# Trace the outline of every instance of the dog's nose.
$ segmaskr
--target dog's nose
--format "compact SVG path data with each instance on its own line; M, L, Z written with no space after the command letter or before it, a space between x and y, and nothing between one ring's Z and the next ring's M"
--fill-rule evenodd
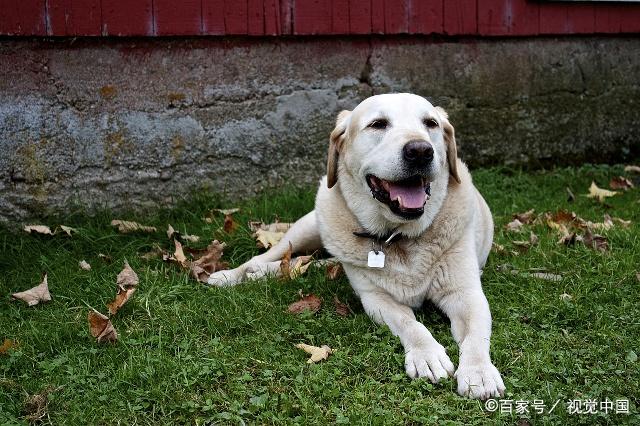
M433 160L434 151L432 145L428 142L421 140L411 140L403 148L403 155L404 159L409 165L418 166L425 166Z

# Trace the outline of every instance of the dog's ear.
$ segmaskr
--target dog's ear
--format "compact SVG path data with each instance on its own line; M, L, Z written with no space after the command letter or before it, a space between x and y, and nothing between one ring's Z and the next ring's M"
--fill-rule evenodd
M450 175L455 179L457 183L461 183L461 181L457 169L457 149L455 137L455 131L448 119L448 114L442 107L436 107L436 109L443 119L444 138L447 146L447 160L448 162Z
M327 164L327 182L328 188L332 188L336 184L338 177L338 166L339 154L342 149L343 144L348 121L351 114L351 111L343 110L338 115L336 122L336 126L331 133Z

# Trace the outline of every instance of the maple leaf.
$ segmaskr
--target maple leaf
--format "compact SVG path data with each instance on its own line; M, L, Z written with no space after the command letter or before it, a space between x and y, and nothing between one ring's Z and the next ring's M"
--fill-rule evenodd
M137 275L129 265L126 261L123 270L117 275L117 287L115 299L107 305L110 315L115 315L120 309L130 298L135 292L139 283L139 279Z
M615 191L611 191L604 189L600 188L592 181L591 185L589 189L589 194L586 196L589 198L596 198L599 202L603 202L605 198L614 196L619 193Z
M184 253L182 245L177 239L174 239L175 250L173 254L172 259L173 260L180 264L181 266L186 267L187 265L187 259Z
M603 253L608 251L609 247L608 243L607 238L601 235L596 234L592 234L588 228L583 237L583 242L586 246Z
M301 256L291 259L292 253L292 247L290 242L289 244L289 249L285 253L280 263L280 268L278 276L288 280L289 279L294 279L304 274L310 266L313 259L313 255Z
M198 242L200 239L200 237L195 235L183 234L177 231L169 224L166 233L169 239L175 239L187 241L192 242Z
M109 318L92 308L92 310L88 314L89 329L92 336L97 339L97 343L106 342L113 342L117 341L118 337L117 331L116 331Z
M284 232L276 232L270 231L259 229L254 233L254 237L257 241L257 246L263 248L267 249L271 247L276 245L284 236Z
M325 345L318 347L301 343L296 345L296 348L301 349L312 356L307 360L307 363L316 363L328 359L329 355L335 352L335 350L332 350L329 346Z
M531 209L523 213L517 213L512 216L515 220L516 219L523 224L528 224L532 223L535 218L534 209Z
M49 292L47 278L47 274L45 274L41 283L37 286L25 291L11 294L13 298L25 301L29 306L34 306L41 302L46 302L51 300L51 296Z
M238 225L231 214L226 214L224 220L223 229L226 233L230 234L234 232L237 229Z
M142 224L133 221L115 220L115 219L111 221L111 225L117 228L117 230L121 233L141 232L150 233L156 232L157 230L155 227L142 225Z
M91 267L89 263L84 260L82 260L79 262L79 266L82 270L89 271L91 270Z
M328 262L326 268L326 274L328 279L331 280L335 280L344 274L344 271L341 263L339 262Z
M265 224L262 222L256 221L252 221L254 222L249 222L249 227L252 232L256 232L260 230L272 232L286 233L292 225L292 223L276 222L269 224Z
M518 219L514 219L505 226L506 229L511 232L519 232L524 224Z
M207 283L209 276L214 272L221 270L228 269L228 263L220 261L225 247L225 243L214 240L209 244L205 253L193 262L191 262L189 266L192 276L202 283Z
M609 183L610 188L614 190L620 190L620 189L625 191L634 187L633 183L628 179L622 176L618 176L611 179Z
M319 311L321 307L322 303L322 299L314 294L309 294L305 296L301 295L301 299L289 305L287 311L294 314L299 314L305 311L310 311L311 313L315 313Z
M29 233L35 233L45 235L53 235L52 231L51 230L48 226L42 225L25 225L23 229L25 231Z
M351 310L347 304L339 300L339 299L335 294L333 300L333 301L336 314L342 317L346 317L349 316L352 311Z

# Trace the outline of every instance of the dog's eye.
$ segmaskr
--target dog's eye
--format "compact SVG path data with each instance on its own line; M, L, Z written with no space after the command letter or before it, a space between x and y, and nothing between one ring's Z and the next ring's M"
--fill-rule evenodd
M388 120L384 119L377 119L373 121L366 127L369 127L378 130L383 130L387 128L389 124Z
M423 124L428 128L430 129L438 127L438 123L435 119L429 118L423 120Z

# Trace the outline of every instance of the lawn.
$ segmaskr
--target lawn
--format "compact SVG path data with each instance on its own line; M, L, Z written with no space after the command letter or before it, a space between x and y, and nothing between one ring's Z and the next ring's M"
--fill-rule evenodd
M180 232L202 236L200 248L215 237L227 243L224 259L237 266L259 251L246 225L249 220L292 221L313 207L314 188L270 192L253 200L238 202L200 195L175 209L146 214L118 214L117 218L134 220L159 228L155 233L120 234L109 225L114 215L104 212L90 218L80 214L59 218L44 218L41 222L53 227L61 223L78 229L72 237L60 234L52 237L0 230L0 345L7 338L17 346L0 355L0 424L25 424L35 415L52 424L327 424L640 424L640 372L638 360L640 333L640 190L635 188L600 202L585 196L592 180L605 189L613 176L625 175L622 166L587 166L529 173L507 168L475 170L474 180L492 208L496 224L495 241L505 249L491 254L482 278L493 316L492 357L507 386L502 413L486 411L484 403L458 397L453 378L435 386L424 380L411 380L404 374L402 346L387 328L370 322L344 277L329 281L323 268L312 268L303 276L287 282L272 278L229 288L207 288L171 263L140 257L157 243L167 250L173 246L164 233L169 223ZM633 222L626 228L617 223L612 229L599 232L608 238L610 249L603 253L578 242L573 246L558 245L558 234L545 224L526 225L521 233L504 230L512 215L534 208L537 213L567 209L592 222L602 222L604 213ZM106 313L105 304L114 297L116 277L126 259L141 278L138 290L112 321L120 336L116 343L98 343L88 332L87 315L90 306ZM429 305L417 314L457 364L458 354L446 317ZM39 284L42 272L47 272L52 301L31 307L8 296ZM299 299L299 291L317 294L325 301L319 313L287 314L287 305ZM222 230L223 215L214 215L211 224L202 219L211 208L241 207L235 217L240 226L231 236ZM319 364L306 364L307 355L294 344L328 345L337 351ZM585 410L594 399L596 413L569 414L567 403L579 399ZM331 302L336 295L354 310L348 318L337 315ZM527 240L532 230L540 241L528 249L517 247L512 241ZM629 414L616 413L616 400L629 400ZM540 271L562 276L558 282L530 275ZM47 405L38 414L33 395L46 397ZM92 265L90 272L79 269L78 262L84 259ZM516 412L516 400L528 409L526 413ZM537 399L546 405L542 414L536 412ZM566 187L576 195L569 202ZM614 407L604 413L608 400Z

